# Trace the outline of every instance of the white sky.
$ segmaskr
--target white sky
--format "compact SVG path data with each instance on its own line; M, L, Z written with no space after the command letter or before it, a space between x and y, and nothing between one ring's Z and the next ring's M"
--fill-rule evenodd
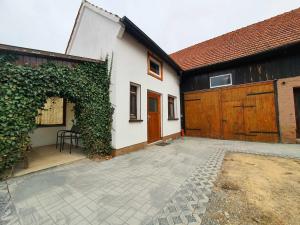
M184 0L89 0L93 3L122 17L125 15L130 19L161 47L168 53L170 53L211 38L282 13L300 7L300 0ZM45 50L59 52L63 53L66 47L81 0L0 0L0 43Z

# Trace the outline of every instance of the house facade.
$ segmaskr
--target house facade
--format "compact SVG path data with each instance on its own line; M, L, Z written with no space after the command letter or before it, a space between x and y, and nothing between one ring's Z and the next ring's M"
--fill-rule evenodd
M180 80L178 74L179 68L177 64L158 46L145 34L126 17L121 18L87 2L83 1L78 13L77 18L65 53L68 54L95 59L104 60L107 56L111 62L111 101L115 109L113 117L112 144L116 155L142 148L148 144L167 139L176 138L180 135L181 126L180 117Z
M170 56L179 64L183 72L181 82L183 124L187 135L214 138L253 141L259 141L293 143L299 142L300 136L300 18L300 8L292 11L223 35L174 53Z

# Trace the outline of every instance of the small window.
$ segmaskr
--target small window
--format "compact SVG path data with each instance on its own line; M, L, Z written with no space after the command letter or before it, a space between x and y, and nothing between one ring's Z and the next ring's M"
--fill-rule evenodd
M63 98L55 97L50 97L52 98L48 98L46 103L45 103L43 108L38 110L38 115L36 118L36 124L40 126L55 126L64 125L65 121L65 113L64 100Z
M132 83L130 83L130 120L139 120L140 118L140 85Z
M175 106L176 102L176 98L172 96L168 96L168 118L169 120L173 120L176 119L176 112L175 108L176 108Z
M152 98L150 97L148 101L149 101L149 112L158 112L158 105L157 98Z
M151 54L149 52L148 55L148 74L158 79L162 80L163 77L162 72L163 71L162 66L162 62Z
M210 77L210 88L212 88L226 86L232 85L232 75L230 74L224 74L226 75L221 75Z

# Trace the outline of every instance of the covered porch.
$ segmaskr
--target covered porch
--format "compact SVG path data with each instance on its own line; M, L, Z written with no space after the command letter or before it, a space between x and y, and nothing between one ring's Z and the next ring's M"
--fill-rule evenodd
M50 97L44 105L43 109L39 110L39 114L36 118L37 127L30 135L31 140L30 149L26 152L25 157L14 169L13 174L15 176L19 176L38 171L69 163L86 158L86 157L82 151L81 144L80 134L73 133L76 126L74 124L75 119L74 110L74 104L66 101L62 98L58 97ZM71 142L71 136L72 138L72 145Z
M65 140L64 148L60 150L60 137L58 140L58 146L56 146L57 142L57 135L59 130L71 130L73 127L75 118L74 113L74 104L58 96L50 96L43 108L39 110L39 114L36 119L37 128L29 134L31 141L30 146L27 151L23 160L15 166L12 172L12 176L19 176L53 167L60 165L69 163L86 158L85 154L82 151L80 139L78 143L73 143L72 150L70 153L70 137ZM62 54L17 47L0 44L0 53L3 53L15 55L17 58L16 65L25 65L33 67L36 67L46 63L54 63L64 65L68 67L73 67L83 62L93 62L97 63L100 61ZM71 135L68 132L66 136Z

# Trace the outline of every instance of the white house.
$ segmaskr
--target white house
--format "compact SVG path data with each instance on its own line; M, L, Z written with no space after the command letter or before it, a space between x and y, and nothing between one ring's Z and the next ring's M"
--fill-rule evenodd
M112 145L116 150L115 154L121 154L141 148L150 143L177 137L180 135L181 126L180 117L180 94L179 85L180 81L177 72L179 68L175 62L153 41L142 31L126 17L121 18L98 7L88 2L83 1L79 10L68 45L66 50L66 54L74 55L96 59L105 59L107 55L112 59L111 97L111 101L115 109L113 117Z

